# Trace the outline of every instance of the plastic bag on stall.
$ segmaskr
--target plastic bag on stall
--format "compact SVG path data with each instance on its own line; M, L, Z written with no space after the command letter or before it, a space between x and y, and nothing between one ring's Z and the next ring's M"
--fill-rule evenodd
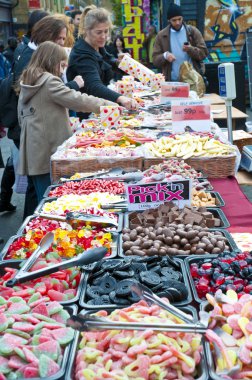
M179 72L179 80L186 83L190 84L190 90L192 91L196 91L199 97L203 97L206 91L206 87L203 78L193 67L188 61L186 61L181 64Z

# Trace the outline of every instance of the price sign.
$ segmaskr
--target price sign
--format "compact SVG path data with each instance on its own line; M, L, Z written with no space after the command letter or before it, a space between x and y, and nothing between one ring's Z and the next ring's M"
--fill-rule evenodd
M179 99L188 98L189 96L189 92L190 88L189 84L181 82L165 82L161 84L161 103L165 103L170 101L175 98Z
M191 200L191 194L192 184L190 179L185 179L176 181L142 184L126 185L126 191L128 210L131 211L137 211L144 210L152 208L156 208L168 201L173 201L179 208L183 208L186 204L190 206Z
M186 126L190 131L190 127L194 131L200 131L209 132L211 129L211 119L210 100L203 100L201 101L172 101L171 105L172 117L172 131L175 133L182 132L186 132Z

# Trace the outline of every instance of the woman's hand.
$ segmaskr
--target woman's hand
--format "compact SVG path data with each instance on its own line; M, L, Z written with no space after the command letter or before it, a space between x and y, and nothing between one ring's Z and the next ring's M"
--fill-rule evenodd
M119 103L124 107L129 110L134 110L138 109L138 103L133 99L129 98L125 96L121 96L117 99L117 103Z
M81 75L76 76L73 80L77 83L77 84L79 88L79 89L84 87L84 81Z

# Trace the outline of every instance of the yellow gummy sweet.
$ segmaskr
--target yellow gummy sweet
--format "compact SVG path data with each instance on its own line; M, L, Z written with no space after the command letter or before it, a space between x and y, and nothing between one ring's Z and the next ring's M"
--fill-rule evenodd
M157 335L158 337L161 341L161 343L163 343L169 346L173 346L178 350L180 350L180 347L176 340L172 338L166 336L160 333Z
M244 337L241 338L236 340L236 344L239 348L240 347L244 344L245 344L246 338Z
M161 369L159 365L158 364L154 364L152 365L151 365L148 371L149 376L150 375L154 373L158 375L161 374Z
M233 330L228 323L224 323L222 327L221 326L222 330L231 335Z
M95 359L99 357L100 353L100 351L96 350L92 351L86 351L86 359L89 360L93 361Z
M218 357L216 362L217 366L216 367L216 371L217 373L222 372L225 368L226 370L226 362L223 357Z
M193 336L193 337L190 344L192 349L194 350L192 351L196 351L199 347L201 344L201 336L199 335L195 335L197 336Z
M194 359L185 354L181 352L178 355L179 358L185 362L188 366L193 368L195 367L195 363Z
M105 367L106 371L110 371L110 370L112 366L113 362L110 358L110 361L109 359L105 365Z
M244 335L248 335L248 333L246 329L246 325L249 323L249 319L245 317L240 317L238 320L238 324L240 328L244 334Z
M83 377L87 380L92 380L94 379L96 375L95 375L94 371L93 371L90 369L85 369L82 371Z
M232 365L235 365L237 361L238 356L237 355L236 351L231 349L228 349L227 352L229 358L230 358Z
M236 302L238 301L238 296L236 292L234 290L230 289L228 291L227 289L226 295L232 300Z

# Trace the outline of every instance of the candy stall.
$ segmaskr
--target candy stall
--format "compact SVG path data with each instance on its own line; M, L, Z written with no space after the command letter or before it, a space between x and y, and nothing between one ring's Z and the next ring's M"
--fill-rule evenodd
M51 159L52 184L46 191L34 214L25 220L15 235L9 239L1 253L0 270L0 380L25 379L110 380L220 380L251 379L252 375L252 224L252 206L240 190L234 176L239 166L240 154L214 122L208 104L201 101L191 92L187 98L163 101L171 89L168 83L162 93L163 78L127 57L121 63L122 68L128 75L115 85L118 91L134 97L139 104L139 110L130 113L117 107L102 107L100 115L93 115L87 120L70 119L73 135L59 147Z

